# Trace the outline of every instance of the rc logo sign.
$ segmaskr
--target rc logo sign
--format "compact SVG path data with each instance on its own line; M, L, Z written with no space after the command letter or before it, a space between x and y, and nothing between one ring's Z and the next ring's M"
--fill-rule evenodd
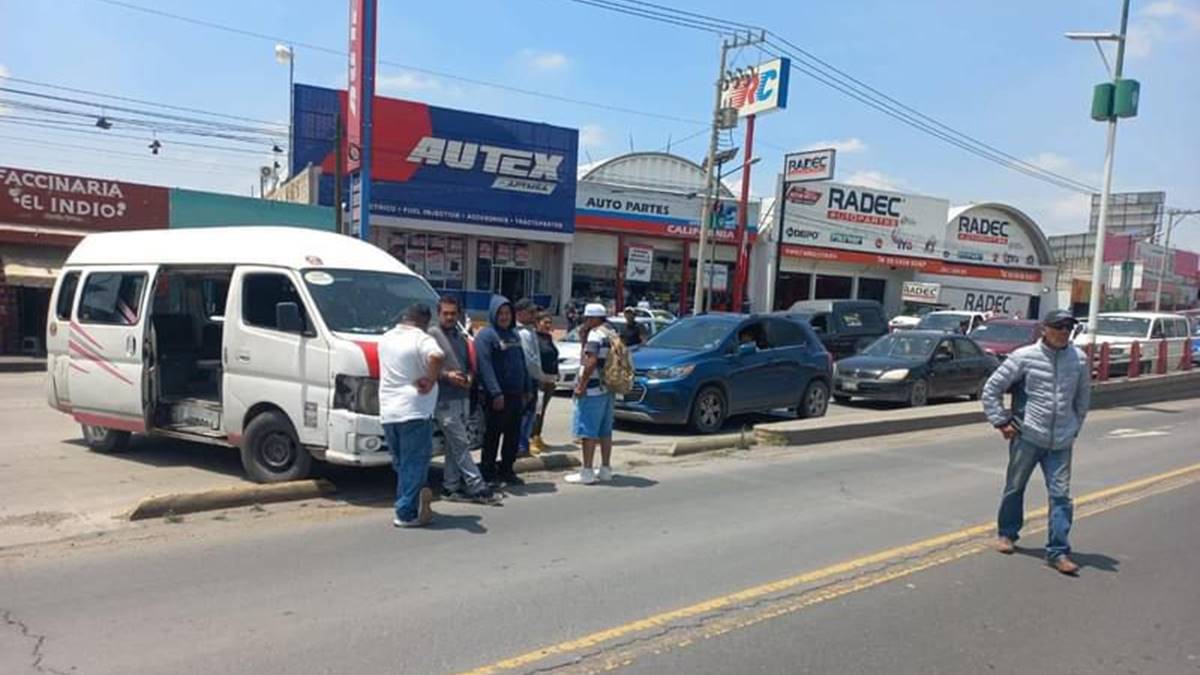
M786 108L790 68L790 60L786 58L778 58L750 68L737 77L728 78L724 81L721 102L721 108L735 108L741 117L769 112Z

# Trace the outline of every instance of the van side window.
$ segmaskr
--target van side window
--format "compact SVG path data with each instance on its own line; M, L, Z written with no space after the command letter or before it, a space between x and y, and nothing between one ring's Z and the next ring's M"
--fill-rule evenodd
M242 283L242 313L245 323L252 326L274 330L278 330L276 319L276 304L286 302L292 302L298 305L306 326L308 321L303 301L289 278L283 274L269 273L252 273L245 276Z
M875 312L869 309L855 309L846 311L840 314L839 319L844 329L848 332L883 332L882 318Z
M59 320L69 320L71 317L71 312L75 302L76 295L80 273L76 271L66 273L60 286L59 293L56 303L55 314Z
M829 319L830 315L827 313L820 313L812 316L809 321L812 328L819 333L829 334Z
M1166 337L1164 329L1164 320L1160 319L1155 319L1151 336L1151 339L1162 339Z
M146 284L146 274L133 272L93 272L86 277L78 312L80 320L91 323L130 326L138 323L141 304Z

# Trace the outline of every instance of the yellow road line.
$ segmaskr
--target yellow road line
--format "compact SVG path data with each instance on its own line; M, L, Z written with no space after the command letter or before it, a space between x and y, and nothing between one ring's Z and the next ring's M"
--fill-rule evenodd
M788 591L809 584L898 559L908 558L927 551L966 541L994 531L994 522L969 527L782 579L752 587L599 631L571 640L544 647L467 671L462 675L489 675L524 667L552 657L590 649L632 634L664 627L671 624ZM1074 500L1077 507L1137 491L1156 484L1200 472L1200 462L1189 466L1140 479L1087 494ZM855 587L847 592L869 587L890 579L890 574L878 581ZM1027 520L1045 517L1045 508L1028 515Z

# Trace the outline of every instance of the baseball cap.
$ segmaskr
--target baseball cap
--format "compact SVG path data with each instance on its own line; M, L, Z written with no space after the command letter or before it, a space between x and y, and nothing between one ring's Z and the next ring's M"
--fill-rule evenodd
M607 318L607 311L603 304L595 303L590 303L586 305L584 312L584 317L589 318Z
M1050 311L1043 319L1042 323L1047 326L1061 326L1065 324L1069 324L1073 325L1077 323L1077 319L1067 310L1059 309Z
M518 312L527 311L536 311L536 306L533 301L527 298L523 298L514 303L514 310Z

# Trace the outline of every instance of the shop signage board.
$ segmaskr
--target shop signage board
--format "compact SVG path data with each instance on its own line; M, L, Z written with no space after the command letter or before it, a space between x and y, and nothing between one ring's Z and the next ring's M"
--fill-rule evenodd
M1027 294L1000 292L985 290L942 286L940 296L940 303L962 311L992 312L1007 316L1012 316L1017 312L1021 312L1024 316L1028 309L1031 296Z
M831 148L793 153L786 155L783 177L785 185L803 182L828 181L833 179L836 156L836 149Z
M702 202L698 193L653 191L583 182L579 184L576 211L576 223L585 229L638 234L668 238L698 241ZM709 231L710 239L721 243L735 244L738 205L734 199L725 199L720 202L714 229ZM748 211L747 230L751 242L756 238L760 204L751 200Z
M706 263L704 265L705 275L708 280L707 287L710 291L725 292L728 290L729 280L729 269L727 265L720 263Z
M887 254L876 254L819 247L785 244L781 248L781 254L788 257L807 260L870 265L912 270L924 273L951 276L1031 282L1041 282L1043 273L1039 270L1030 270L999 266L988 266L956 263L939 260Z
M919 303L936 304L939 302L939 293L942 285L936 283L932 283L905 281L902 285L902 301Z
M365 125L374 122L365 107L374 92L375 62L376 0L350 0L349 13L350 30L348 68L348 106L344 116L347 142L346 171L351 174L359 170L362 160L362 145ZM297 165L288 168L290 176L297 174Z
M745 70L740 77L727 78L723 84L720 107L737 109L739 117L763 114L787 108L790 71L790 60L786 58L776 58Z
M169 221L169 190L161 187L0 166L0 223L92 231L167 228Z
M574 228L578 130L433 106L405 100L376 97L373 105L371 212L376 215L530 231L571 234ZM346 92L298 84L293 90L295 115L293 171L310 164L321 166L320 204L332 205L335 125L337 112L345 113Z
M1033 242L1028 233L1005 212L987 207L968 208L949 220L949 204L946 200L831 182L791 184L784 188L783 227L784 243L884 255L898 255L954 263L1039 269L1039 262Z
M652 247L629 246L627 252L626 269L626 280L638 282L650 282L652 278L652 271L654 256L654 251Z

